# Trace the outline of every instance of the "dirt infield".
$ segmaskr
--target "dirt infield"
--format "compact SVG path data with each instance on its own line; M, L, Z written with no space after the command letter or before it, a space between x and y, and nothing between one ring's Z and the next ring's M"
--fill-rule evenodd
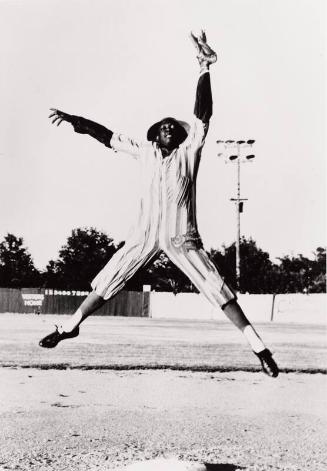
M216 470L309 470L322 471L326 469L326 447L327 403L324 391L326 384L325 375L284 374L277 380L272 380L259 373L234 372L230 373L200 373L169 371L75 371L3 369L1 373L1 439L0 463L4 469L21 470L77 470L113 469L132 462L163 456L214 464Z
M0 372L1 376L0 399L0 470L84 471L119 469L124 465L160 457L207 463L207 471L325 470L327 466L327 376L318 372L326 369L326 336L323 326L260 325L259 329L273 350L284 371L276 380L254 371L258 368L254 357L235 330L227 323L206 323L150 320L146 319L90 318L78 338L60 345L51 352L37 347L37 340L49 330L49 325L56 317L13 315L0 315ZM151 370L141 368L162 368L167 364L176 369ZM285 373L291 370L303 373Z

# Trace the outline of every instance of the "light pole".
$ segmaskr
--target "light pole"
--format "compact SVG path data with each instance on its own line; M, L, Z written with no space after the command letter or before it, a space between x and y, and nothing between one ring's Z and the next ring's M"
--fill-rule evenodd
M231 162L237 164L237 177L236 198L231 198L229 199L235 203L236 211L236 268L236 281L237 289L240 290L240 246L241 232L240 215L243 211L244 201L247 201L247 198L241 198L241 163L252 161L255 157L253 153L245 155L244 156L243 149L250 148L252 149L255 140L251 139L246 141L242 140L237 141L233 140L225 140L227 141L218 140L216 144L224 146L224 152L217 153L219 157L224 157L226 163Z

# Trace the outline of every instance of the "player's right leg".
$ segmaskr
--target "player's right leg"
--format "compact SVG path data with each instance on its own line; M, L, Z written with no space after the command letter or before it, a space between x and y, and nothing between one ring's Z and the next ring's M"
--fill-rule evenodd
M114 254L107 264L99 273L91 283L93 290L82 303L73 316L61 325L56 327L54 331L42 339L39 343L40 346L46 348L53 348L61 341L69 338L73 338L79 335L79 326L88 316L92 314L104 304L109 299L116 294L135 273L139 268L150 260L158 250L158 246L154 243L140 241L133 239L128 242Z
M66 339L73 338L79 335L79 325L90 315L102 306L106 302L102 297L97 295L95 291L92 291L85 299L77 310L71 318L63 324L55 326L55 330L41 340L40 339L39 346L46 348L53 348L61 341Z

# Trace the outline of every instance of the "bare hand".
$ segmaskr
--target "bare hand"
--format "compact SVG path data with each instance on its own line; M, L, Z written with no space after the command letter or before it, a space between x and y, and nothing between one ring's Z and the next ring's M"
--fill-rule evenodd
M202 30L201 30L200 34L197 38L193 32L190 33L191 40L197 51L197 56L200 66L206 65L207 66L217 61L217 55L211 48L207 43L206 33Z
M59 126L63 120L64 121L70 122L70 117L72 116L57 109L51 108L49 109L53 112L49 115L49 118L55 118L51 120L53 124L57 122L57 126Z

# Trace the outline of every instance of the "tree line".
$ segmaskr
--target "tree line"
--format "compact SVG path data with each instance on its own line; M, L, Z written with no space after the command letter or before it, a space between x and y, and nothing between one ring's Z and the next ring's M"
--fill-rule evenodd
M57 259L49 261L44 272L35 268L32 257L24 243L23 238L8 233L0 244L0 287L18 288L25 287L38 287L67 290L90 290L90 282L124 243L116 244L108 235L93 228L78 228L73 230L66 243L61 248ZM326 292L326 248L318 247L313 253L312 260L302 255L280 257L276 263L271 261L268 253L259 248L254 240L243 237L240 244L241 266L240 291L245 293L317 293ZM143 289L143 285L151 285L152 290L175 292L198 292L188 279L168 258L164 252L160 252L155 258L142 268L127 282L125 289L139 291ZM229 284L235 288L236 284L235 273L235 243L218 249L212 249L208 252L211 259Z

